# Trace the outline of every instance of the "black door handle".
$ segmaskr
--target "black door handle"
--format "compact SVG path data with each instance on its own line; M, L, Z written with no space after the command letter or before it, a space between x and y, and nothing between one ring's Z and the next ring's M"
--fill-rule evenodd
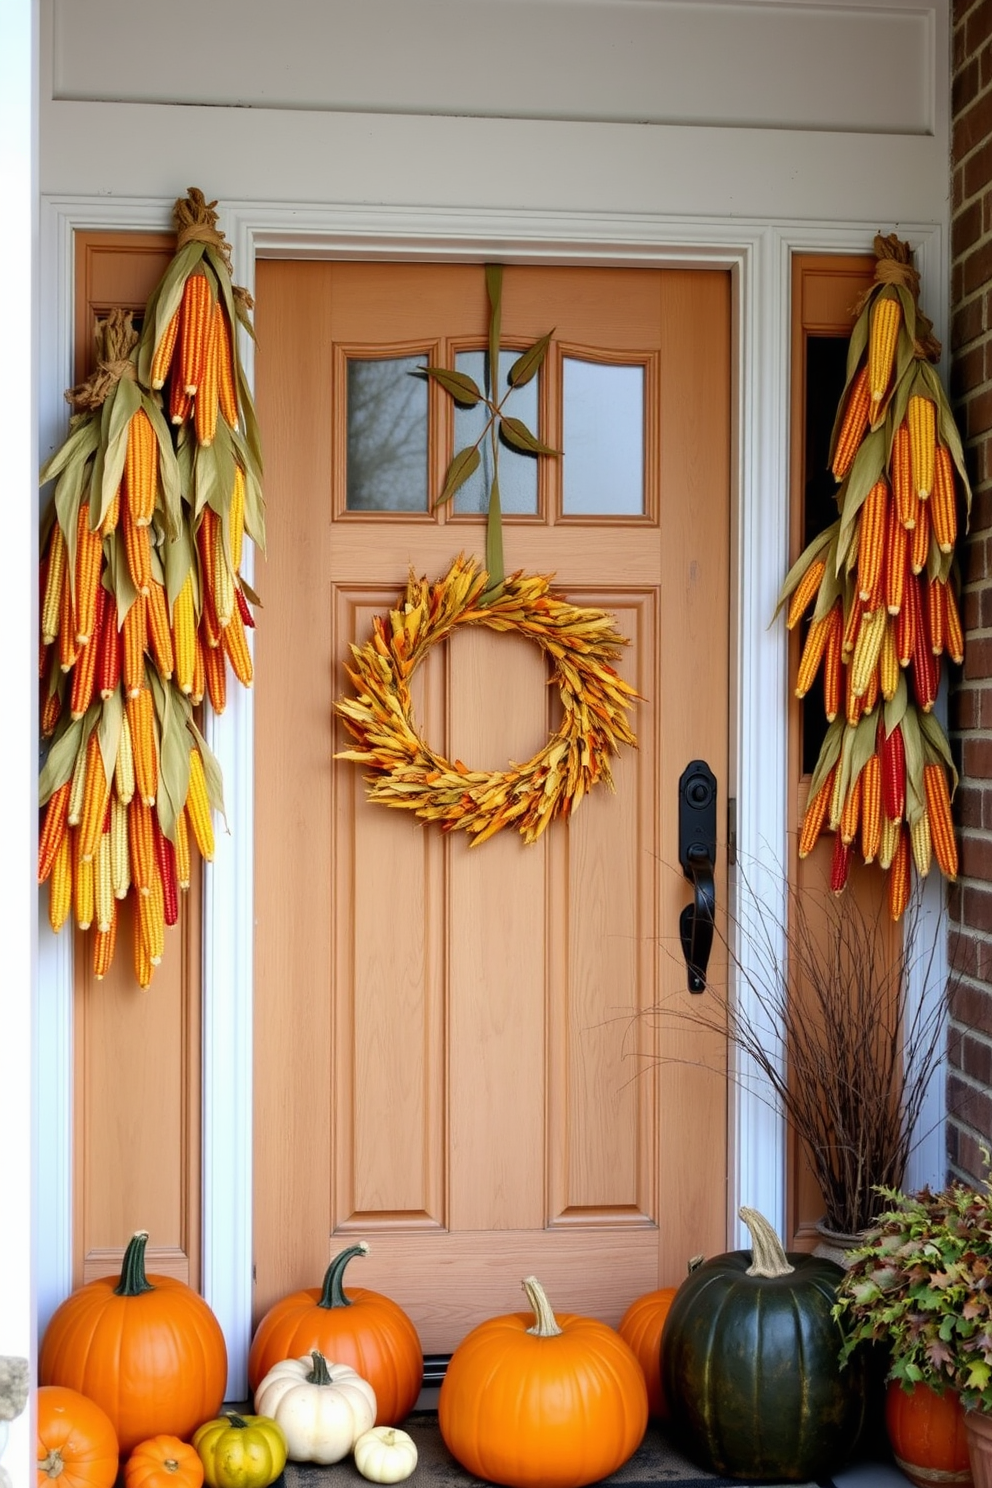
M715 917L716 806L717 786L715 777L704 760L695 760L688 765L680 778L679 817L679 858L684 874L693 886L693 901L682 909L679 925L682 949L687 967L689 992L701 993L706 987L706 970L712 946Z

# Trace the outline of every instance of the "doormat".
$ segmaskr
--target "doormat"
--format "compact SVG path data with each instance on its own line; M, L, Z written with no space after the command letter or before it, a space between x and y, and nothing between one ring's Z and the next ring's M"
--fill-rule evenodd
M670 1488L750 1488L744 1480L727 1478L706 1472L677 1451L666 1439L659 1427L651 1422L641 1445L624 1466L600 1482L620 1488L647 1488L651 1485L665 1484ZM408 1481L410 1488L485 1488L486 1481L464 1470L453 1458L441 1439L436 1412L415 1412L403 1424L403 1429L413 1438L418 1450L418 1465ZM354 1488L367 1483L355 1466L352 1457L337 1464L323 1467L312 1464L287 1464L283 1475L286 1488ZM826 1481L818 1485L813 1482L791 1486L795 1488L830 1488Z

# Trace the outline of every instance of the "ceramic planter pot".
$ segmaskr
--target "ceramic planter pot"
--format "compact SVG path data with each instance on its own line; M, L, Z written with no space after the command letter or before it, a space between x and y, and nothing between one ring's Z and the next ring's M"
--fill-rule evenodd
M918 1384L909 1392L896 1382L891 1382L887 1389L885 1403L886 1428L898 1468L919 1488L936 1488L940 1485L957 1485L962 1488L972 1484L973 1478L964 1413L958 1394L949 1390L940 1395L926 1385Z

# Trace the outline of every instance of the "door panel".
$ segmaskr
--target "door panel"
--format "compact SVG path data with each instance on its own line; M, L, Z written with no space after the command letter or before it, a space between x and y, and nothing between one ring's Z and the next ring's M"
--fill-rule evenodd
M536 1270L557 1307L592 1312L615 1323L634 1295L681 1278L689 1255L726 1246L727 1160L726 1050L723 1038L677 1019L661 1036L650 1014L659 1003L689 1007L677 920L689 892L678 865L678 779L690 758L706 758L726 790L729 692L730 284L724 272L507 268L503 288L503 345L520 349L556 328L540 383L541 438L560 446L562 356L644 367L645 502L639 516L562 515L560 460L539 461L537 513L503 518L507 569L549 573L573 602L608 609L629 641L616 665L642 695L632 718L639 746L615 759L615 795L603 785L532 846L506 831L480 845L367 802L360 768L332 756L347 741L332 706L350 687L342 663L399 595L409 571L439 577L459 552L483 553L484 519L451 511L347 510L347 357L420 354L450 367L459 349L485 345L488 311L481 265L260 262L257 280L257 403L266 445L268 555L256 573L263 604L256 634L256 1312L291 1287L316 1284L331 1255L359 1234L372 1244L352 1282L387 1291L411 1311L427 1352L448 1352L481 1317L522 1307L521 1278ZM519 638L468 630L431 652L414 680L415 715L432 745L481 769L532 756L555 725L557 701L542 654ZM439 490L452 449L452 404L433 386L428 400L430 491ZM725 858L720 852L718 902L725 903Z

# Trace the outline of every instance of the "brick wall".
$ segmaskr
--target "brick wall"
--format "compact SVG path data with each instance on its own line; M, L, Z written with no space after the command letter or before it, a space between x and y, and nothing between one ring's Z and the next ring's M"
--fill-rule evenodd
M950 394L965 443L974 497L970 535L962 550L963 612L967 643L963 674L952 679L949 723L962 781L954 802L960 835L961 877L950 896L950 961L954 973L948 1092L948 1165L951 1174L975 1181L984 1175L980 1145L992 1143L992 0L952 0L952 85Z

